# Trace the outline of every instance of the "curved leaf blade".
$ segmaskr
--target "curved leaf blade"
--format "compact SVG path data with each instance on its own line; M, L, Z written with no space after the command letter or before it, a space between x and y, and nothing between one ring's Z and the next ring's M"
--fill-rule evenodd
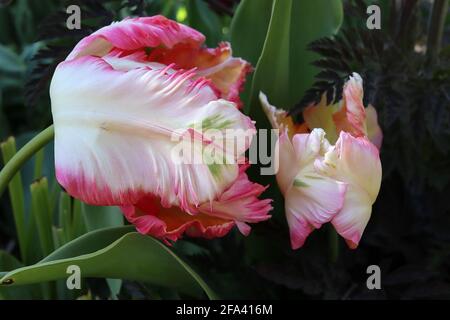
M83 277L98 277L135 280L173 288L192 296L201 297L203 289L210 299L218 298L197 273L163 244L153 238L134 232L123 233L130 231L130 226L99 230L83 236L60 248L38 264L14 270L0 279L0 284L18 285L49 281L66 278L68 276L66 272L68 266L73 265L79 266ZM103 248L97 248L118 236L119 238ZM73 254L81 254L74 257L66 257Z
M262 52L257 65L253 79L251 95L251 113L257 122L267 124L263 126L269 127L262 112L259 107L258 95L260 90L265 92L273 104L284 109L288 109L300 100L306 90L312 85L317 69L310 64L317 58L315 54L307 49L309 43L322 37L331 35L337 32L342 22L343 14L342 2L338 0L318 0L314 1L274 0L272 14Z
M256 66L264 44L272 10L273 0L260 0L256 1L250 0L242 0L237 8L231 24L231 41L234 55L243 58L248 61L254 66Z

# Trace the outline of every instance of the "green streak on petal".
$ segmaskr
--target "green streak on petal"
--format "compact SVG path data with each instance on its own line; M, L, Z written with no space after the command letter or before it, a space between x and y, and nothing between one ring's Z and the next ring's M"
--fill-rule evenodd
M323 178L318 176L304 175L305 178L317 180L323 180Z
M204 130L214 129L221 130L231 127L235 121L223 119L223 115L217 114L208 117L204 119L203 120L199 125L195 124L190 125L189 127L195 128L199 127L203 129Z
M210 164L208 165L208 169L209 169L211 173L216 179L220 177L221 169L222 164L217 164L213 163L215 164Z
M309 185L298 179L295 179L293 185L296 187L305 187L305 188L309 187Z

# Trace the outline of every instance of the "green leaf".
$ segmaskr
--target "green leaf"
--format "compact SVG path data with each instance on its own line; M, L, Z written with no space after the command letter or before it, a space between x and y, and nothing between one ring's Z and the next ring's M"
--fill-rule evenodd
M85 217L86 217L84 204L80 201L76 199L74 199L73 211L71 225L70 238L71 240L76 238L86 233L87 231L86 225L86 221Z
M341 25L343 14L342 4L340 0L323 0L307 1L285 0L274 0L273 10L263 48L262 53L257 64L253 79L251 94L250 113L257 122L268 128L269 126L259 106L258 95L261 90L268 96L270 102L280 108L288 109L300 100L306 90L313 84L314 76L318 70L310 64L318 57L314 53L306 49L309 43L319 38L335 34Z
M62 236L64 243L66 243L71 240L70 235L71 227L72 205L70 196L65 192L61 191L59 199L58 220L58 224L60 228L61 228L63 232L63 236Z
M26 237L25 203L24 196L21 174L18 172L9 183L9 192L12 209L14 217L17 235L22 259L24 261L26 261L27 254ZM13 157L16 153L16 142L14 138L10 137L4 142L0 146L4 163L7 164Z
M222 38L222 27L219 19L216 13L209 8L205 1L201 0L188 0L188 21L190 26L196 29L204 34L206 38L206 44L209 46L216 46Z
M272 11L273 4L273 0L260 0L256 1L250 0L242 0L237 8L231 23L231 43L233 50L233 55L242 58L251 63L252 67L256 67L264 45ZM250 110L249 101L254 73L247 76L243 91L241 94L241 99L244 103L246 111Z
M264 44L272 10L273 0L242 0L237 8L231 24L231 42L234 56L240 57L248 61L255 67L261 54Z
M129 231L134 227L128 226L97 230L87 234L67 244L54 252L38 264L18 269L7 274L0 280L0 284L21 285L67 278L67 266L74 265L80 266L82 277L99 277L130 280L147 282L152 284L174 288L186 294L197 297L202 297L202 289L211 298L217 297L201 278L184 262L178 257L166 246L153 238Z
M32 299L33 297L32 292L33 294L32 288L35 289L35 287L29 286L25 286L21 287L0 287L0 300L5 299ZM21 262L19 261L13 256L6 251L0 250L0 271L8 271L13 270L19 268L23 266ZM0 275L1 276L3 272L1 272Z
M84 209L86 225L88 231L92 231L98 229L109 227L122 226L124 223L124 218L122 213L119 207L105 206L91 206L83 203ZM122 284L122 280L118 279L106 279L109 288L111 292L111 298L116 300L121 288Z
M92 231L98 229L107 227L122 226L124 223L124 217L119 207L107 206L91 206L83 203L85 216L86 226L88 231Z
M32 209L35 221L37 226L41 247L43 251L44 255L48 255L54 250L54 246L52 226L52 212L50 208L50 203L48 189L48 182L46 178L41 178L30 185L32 204Z

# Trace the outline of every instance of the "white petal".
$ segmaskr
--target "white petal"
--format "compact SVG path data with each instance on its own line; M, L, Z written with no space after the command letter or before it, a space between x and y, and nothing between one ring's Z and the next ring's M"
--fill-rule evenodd
M52 111L55 125L55 150L57 179L70 194L88 203L103 205L124 205L136 203L144 194L150 193L161 197L163 205L179 205L189 211L193 205L213 200L237 178L239 171L238 164L219 165L193 164L175 164L172 153L174 147L180 141L173 141L173 137L184 138L194 136L198 146L204 136L192 129L200 123L208 123L209 128L220 130L231 129L249 130L246 136L239 138L248 140L254 133L253 123L236 109L233 103L217 98L212 89L203 80L191 81L192 72L175 72L168 69L153 70L149 67L137 68L126 72L115 70L102 59L89 56L64 62L58 66L51 84ZM248 144L243 144L239 152L244 152ZM219 148L219 152L227 153L228 151Z

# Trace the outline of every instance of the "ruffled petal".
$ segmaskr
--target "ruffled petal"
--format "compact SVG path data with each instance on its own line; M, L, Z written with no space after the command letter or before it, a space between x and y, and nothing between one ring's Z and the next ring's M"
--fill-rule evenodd
M221 237L228 233L235 224L244 235L249 235L251 228L247 223L256 223L270 219L268 213L272 208L270 204L270 199L261 200L257 198L266 188L256 183L250 182L245 172L246 166L242 166L237 180L216 200L202 204L198 207L198 211L194 214L190 214L175 206L168 208L161 206L158 198L151 196L141 198L139 202L133 206L122 206L122 210L129 221L134 224L140 233L151 235L162 239L176 241L185 233L190 236L210 238Z
M315 166L318 171L330 177L347 183L347 190L342 210L333 218L332 222L338 233L344 237L351 248L356 248L369 219L372 211L372 206L376 199L380 188L382 172L381 165L377 148L365 137L356 138L346 132L341 132L340 136L335 146L328 151L323 160L317 160Z
M100 56L104 56L114 48L126 51L130 51L147 48L155 48L159 46L163 46L171 48L177 44L182 43L198 47L204 42L205 38L201 33L189 27L159 15L150 17L129 18L102 28L80 41L69 55L66 60L69 60L89 55Z
M202 237L210 239L226 235L232 228L236 224L232 221L218 218L199 213L192 215L175 206L169 208L165 208L160 205L159 199L149 196L141 199L134 207L130 205L121 207L122 211L129 222L135 225L138 232L156 237L166 241L176 241L185 234L194 237Z
M316 158L326 153L330 148L330 144L325 137L326 133L323 129L313 129L310 134L297 134L293 137L292 141L297 159L298 159L297 165L300 169L309 165L313 164Z
M193 71L172 71L169 67L153 70L149 66L124 71L116 70L102 59L89 56L61 63L55 72L50 90L55 131L56 174L59 182L71 195L91 204L102 205L122 205L133 204L148 193L161 197L163 206L179 205L185 211L193 211L192 207L215 199L238 178L239 171L238 160L249 146L255 129L251 120L238 111L233 103L217 98L213 90L203 81L192 81ZM194 129L203 126L227 138L226 129L241 130L237 140L244 139L237 151L222 147L229 144L208 139L205 134ZM179 163L174 148L187 143L201 162ZM226 165L203 162L205 145L212 146L219 158L232 157L235 161Z
M278 163L275 163L276 169L276 175L277 183L282 193L285 194L293 184L293 181L299 170L298 164L298 160L293 146L285 130L280 136L278 140L276 145L275 152L277 155L275 162L278 158Z
M345 196L344 205L341 211L333 218L332 223L338 233L344 238L345 238L348 245L351 249L355 249L358 245L365 228L370 218L372 209L372 202L367 193L362 189L352 185L349 185Z
M366 135L366 129L365 124L366 118L365 109L363 103L363 89L362 78L356 73L353 74L344 86L342 105L338 111L333 114L333 120L336 126L337 133L344 131L349 133L356 137L361 137Z
M304 241L311 231L330 221L341 209L343 205L346 188L345 184L316 173L311 167L309 170L303 170L296 178L292 187L285 196L285 205L287 218L291 234L291 244L293 249L296 249L303 245Z
M206 203L199 206L199 211L205 214L226 219L232 219L233 221L240 222L240 227L244 223L255 223L267 220L271 216L267 214L273 208L270 204L272 200L268 199L261 200L257 198L267 189L264 186L250 181L245 173L247 166L241 166L239 176L231 187L224 191L219 197L219 198L211 203Z
M306 124L295 124L291 116L289 116L288 112L282 109L279 109L269 103L266 95L260 91L259 96L262 108L270 123L273 129L278 129L282 132L287 130L290 140L296 133L305 133L309 132Z
M359 187L367 192L371 201L370 205L376 200L381 184L382 172L381 163L378 150L367 138L356 138L349 134L342 132L336 146L336 151L339 156L337 170L339 177L337 178Z
M291 180L291 185L285 188L285 210L290 231L292 248L296 249L302 246L310 232L317 228L320 228L322 224L330 221L342 207L346 190L346 184L318 173L314 165L315 161L331 147L325 137L325 132L321 129L315 129L309 134L299 134L295 135L292 142L296 160L280 166L280 171L277 176L282 174L284 168L296 168L296 172Z
M185 69L197 68L197 74L210 80L219 93L220 97L234 102L240 107L242 103L239 98L239 93L242 91L246 76L252 69L250 64L242 59L232 57L231 45L227 42L221 42L218 47L213 49L201 47L193 47L189 45L183 44L178 45L171 49L165 48L158 48L152 51L148 58L149 61L154 61L165 64L175 63L177 67Z

